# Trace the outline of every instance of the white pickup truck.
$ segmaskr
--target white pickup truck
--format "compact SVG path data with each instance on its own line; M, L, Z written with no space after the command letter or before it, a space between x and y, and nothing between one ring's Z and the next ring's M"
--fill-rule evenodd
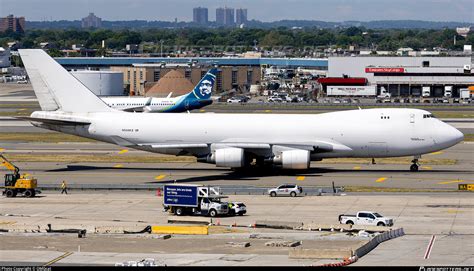
M392 218L388 218L381 215L379 213L367 211L361 211L354 215L349 215L343 214L339 215L339 221L341 224L360 225L386 226L393 226L393 220Z

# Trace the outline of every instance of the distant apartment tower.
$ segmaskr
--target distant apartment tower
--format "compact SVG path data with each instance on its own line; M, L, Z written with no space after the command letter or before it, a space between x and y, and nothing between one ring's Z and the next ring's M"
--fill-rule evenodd
M234 13L234 9L225 7L226 8L217 8L216 11L216 23L219 25L231 26L235 24Z
M243 24L247 23L247 9L246 9L238 8L240 9L236 9L236 24L240 25Z
M94 15L96 14L93 13L89 13L88 17L82 18L82 28L100 28L102 24L102 19Z
M207 24L208 22L208 9L203 7L198 7L193 9L193 22L199 24Z
M11 31L18 33L24 33L25 29L25 18L23 17L14 17L13 15L9 15L6 17L0 18L0 31L2 32L10 30Z

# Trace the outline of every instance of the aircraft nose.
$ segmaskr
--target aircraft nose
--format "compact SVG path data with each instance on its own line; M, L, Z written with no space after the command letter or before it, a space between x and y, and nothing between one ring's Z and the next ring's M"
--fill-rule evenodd
M444 141L450 145L454 145L460 142L464 139L464 134L457 129L447 124L446 124L443 134Z

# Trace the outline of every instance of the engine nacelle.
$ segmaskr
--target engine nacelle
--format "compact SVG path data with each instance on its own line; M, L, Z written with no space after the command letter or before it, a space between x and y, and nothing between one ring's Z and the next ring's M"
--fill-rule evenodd
M239 168L244 166L244 150L240 148L223 148L221 149L216 149L212 156L211 160L213 160L218 167L224 167Z
M282 165L282 168L287 169L308 169L310 165L310 152L306 150L285 150L287 151L282 151L280 154L275 157L273 161L275 164L279 164Z

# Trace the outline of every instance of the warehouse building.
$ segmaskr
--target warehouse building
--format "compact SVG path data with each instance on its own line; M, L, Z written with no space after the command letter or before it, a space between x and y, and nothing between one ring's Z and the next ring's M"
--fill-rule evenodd
M181 73L185 78L191 82L192 86L196 85L212 66L171 65L141 64L135 64L131 67L126 67L114 66L110 68L114 71L120 71L123 73L124 87L129 90L130 95L145 95L148 90L171 71ZM244 91L248 91L251 85L259 84L261 79L261 72L260 67L250 66L219 66L214 91L218 93L231 90ZM161 95L166 95L169 93L161 93Z
M474 71L471 62L471 56L464 57L330 57L328 60L328 78L344 78L339 81L354 77L365 79L365 85L372 86L376 86L378 95L384 89L389 91L394 96L421 96L422 88L430 88L430 97L443 97L445 89L452 89L452 93L453 97L459 97L459 89L466 88L471 85L474 85Z

